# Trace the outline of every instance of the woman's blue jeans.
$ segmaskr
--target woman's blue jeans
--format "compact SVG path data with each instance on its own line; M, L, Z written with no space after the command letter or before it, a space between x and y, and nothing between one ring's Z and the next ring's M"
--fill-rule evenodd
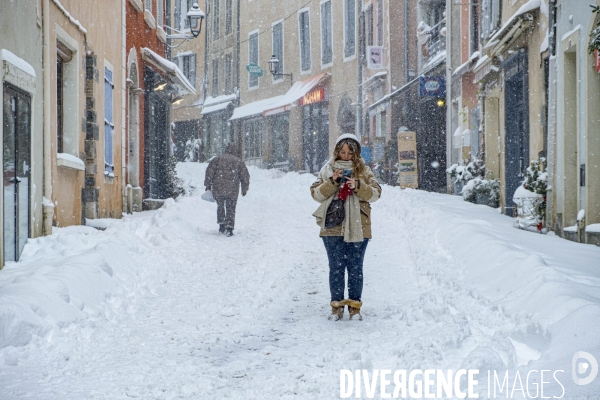
M345 274L347 269L348 275L348 298L352 300L361 301L362 290L363 286L363 264L364 256L369 239L365 239L361 242L353 243L344 242L343 236L323 236L322 239L326 249L329 261L329 282L331 294L331 301L340 301L344 299L345 285Z

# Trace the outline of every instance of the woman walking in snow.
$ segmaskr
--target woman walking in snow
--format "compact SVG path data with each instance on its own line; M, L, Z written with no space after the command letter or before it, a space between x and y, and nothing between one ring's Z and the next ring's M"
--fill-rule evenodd
M363 283L363 263L365 251L371 236L370 203L377 201L381 194L381 188L370 169L361 156L361 146L356 136L352 134L343 134L337 140L332 156L319 173L317 181L311 185L311 195L320 205L313 215L321 229L320 234L327 252L329 263L329 281L331 296L332 317L336 320L342 319L346 304L351 318L358 314L362 320L360 312ZM345 275L348 271L348 298L344 299L345 287Z

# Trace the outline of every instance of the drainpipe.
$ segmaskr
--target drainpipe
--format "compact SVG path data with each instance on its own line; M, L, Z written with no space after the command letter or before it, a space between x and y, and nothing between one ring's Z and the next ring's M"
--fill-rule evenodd
M548 121L547 166L548 178L549 186L548 184L547 203L546 224L549 229L555 230L556 214L555 205L556 193L554 186L555 182L556 154L556 122L557 88L556 79L557 75L556 64L556 30L557 0L549 0L549 19L548 23L549 35L549 58L548 113L547 117Z
M362 127L363 121L363 63L364 56L362 53L362 48L361 44L366 39L366 35L364 29L362 28L364 25L364 13L361 9L359 16L359 39L357 48L358 56L357 58L358 62L358 87L356 125L356 135L362 144L362 139L363 131ZM366 42L365 44L365 50L366 48ZM361 8L362 10L362 3Z
M446 165L449 166L451 162L452 148L452 70L451 66L452 40L452 0L446 0ZM451 194L452 184L449 175L447 173L447 193Z
M42 224L43 235L50 235L52 232L52 226L54 207L52 203L52 184L51 143L51 134L50 130L51 122L51 99L50 92L51 70L50 66L53 65L50 56L50 43L49 39L50 31L50 21L49 14L50 0L44 0L43 5L43 72L44 76L43 93L43 113L44 117L43 130L43 164L44 168L43 177L43 226Z
M404 58L405 80L406 85L409 81L409 57L408 53L409 49L408 42L409 44L409 15L408 17L409 7L408 0L404 0Z

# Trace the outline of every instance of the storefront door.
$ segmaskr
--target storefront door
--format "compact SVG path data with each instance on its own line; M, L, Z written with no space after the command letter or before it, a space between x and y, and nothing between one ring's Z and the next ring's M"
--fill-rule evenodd
M304 170L311 172L318 172L327 160L330 152L328 143L329 135L329 113L326 101L309 105L303 107L303 159Z
M169 108L164 100L159 96L151 92L148 97L147 122L148 128L145 133L145 194L145 198L158 199L164 199L169 197L168 188L167 164L168 164L170 140L169 133L168 114Z
M4 242L4 261L17 261L29 236L30 206L30 183L31 111L31 98L7 84L3 85L3 124L4 128L3 149L3 172L4 188L3 192L4 218L3 224Z
M512 199L516 190L523 180L525 171L529 164L529 127L527 71L527 57L519 56L505 66L505 77L506 81L505 88L505 124L506 128L505 147L505 172L506 176L505 191L505 214L512 217L515 206Z

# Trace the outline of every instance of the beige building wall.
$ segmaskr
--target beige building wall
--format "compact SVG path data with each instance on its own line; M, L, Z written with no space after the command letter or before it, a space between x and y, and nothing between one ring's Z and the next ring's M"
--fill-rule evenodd
M64 0L59 3L49 0L50 8L50 55L55 59L57 52L57 39L73 52L72 60L65 64L65 111L64 115L65 131L65 153L81 161L57 156L57 122L56 111L51 114L52 149L50 153L52 168L52 200L55 204L55 225L62 226L81 224L84 216L82 192L85 176L95 179L94 185L98 190L96 210L87 210L86 216L120 218L122 210L122 183L123 179L122 154L124 127L123 105L125 85L123 51L123 2L88 2L84 3L73 0ZM104 175L104 128L105 124L104 91L105 67L112 71L112 82L114 86L112 97L113 119L113 149L114 177ZM56 62L50 64L50 87L52 104L56 104L57 98L56 81L57 77ZM86 56L95 56L94 78L86 81ZM86 150L86 135L93 133L96 129L90 129L90 122L97 125L96 140L88 141ZM90 114L90 104L85 101L90 95L93 99L95 115Z
M346 96L356 104L358 92L358 73L357 64L359 47L358 38L358 18L361 0L355 2L355 50L353 56L345 57L344 50L344 0L332 0L332 20L333 54L331 63L322 65L321 8L322 2L307 2L300 0L291 0L283 2L274 2L266 0L255 0L250 2L242 1L240 14L244 16L240 34L241 41L240 60L240 105L285 94L293 83L325 72L330 76L323 82L329 99L328 109L329 113L329 152L331 152L338 136L347 132L337 123L341 100ZM283 32L284 73L293 75L293 82L289 76L275 80L269 71L268 61L272 54L273 24L283 20ZM289 145L290 157L294 157L299 162L302 158L302 107L295 106L290 110ZM307 71L301 71L299 32L299 12L308 10L310 18L311 68ZM248 39L251 32L259 32L258 63L265 73L258 81L258 87L248 87L249 75L245 68L249 61ZM268 123L263 123L263 135L264 149L268 150L267 136ZM301 167L300 162L295 168Z
M530 12L534 17L532 28L528 28L518 37L508 41L506 47L500 52L495 55L494 65L500 65L502 61L508 59L522 49L527 52L528 68L528 83L529 139L529 158L526 162L537 160L544 147L544 140L543 127L545 115L542 111L544 106L544 82L543 55L540 51L546 35L548 26L547 13L536 9ZM505 160L506 130L505 126L506 110L506 97L504 73L498 73L490 72L480 84L485 93L485 107L483 116L485 123L484 133L486 161L486 166L495 176L500 178L501 190L500 208L511 207L513 203L512 198L506 199L505 183L507 178ZM502 26L514 17L514 14L528 1L520 0L513 3L506 1L502 3Z

